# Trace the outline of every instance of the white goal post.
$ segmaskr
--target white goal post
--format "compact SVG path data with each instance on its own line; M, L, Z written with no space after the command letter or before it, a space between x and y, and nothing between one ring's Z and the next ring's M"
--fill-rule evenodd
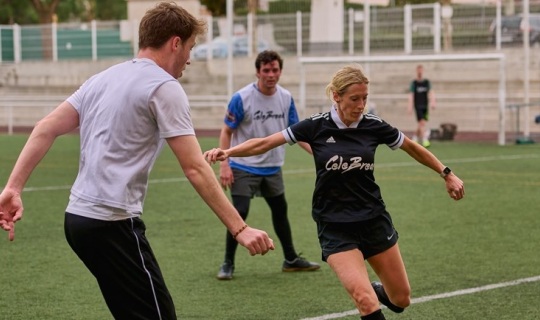
M299 106L302 111L306 110L306 66L316 64L351 63L360 63L409 62L448 61L478 61L493 60L498 61L499 67L498 100L499 108L498 131L498 145L505 145L505 132L506 84L506 68L505 70L506 61L505 54L501 53L480 53L478 54L449 54L427 55L372 56L346 56L304 57L299 57L298 61L300 69Z

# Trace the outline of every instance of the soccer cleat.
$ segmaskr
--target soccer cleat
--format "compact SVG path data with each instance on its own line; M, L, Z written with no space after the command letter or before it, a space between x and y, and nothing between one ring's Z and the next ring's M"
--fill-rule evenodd
M430 141L428 140L424 140L422 144L425 148L429 148L431 145Z
M372 282L371 284L375 292L380 303L386 306L387 308L396 313L400 313L404 311L404 308L399 307L390 302L389 298L384 290L383 285L379 282Z
M222 280L231 280L233 277L234 268L234 264L230 261L226 260L222 265L217 275L217 279Z
M320 268L320 265L316 263L308 261L304 258L299 256L297 258L292 261L284 260L282 267L282 271L285 272L306 271L312 271L316 270Z

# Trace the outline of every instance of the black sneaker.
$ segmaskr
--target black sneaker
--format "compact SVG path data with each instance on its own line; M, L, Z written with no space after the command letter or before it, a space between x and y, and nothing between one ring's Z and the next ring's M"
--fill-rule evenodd
M390 302L389 298L384 290L383 285L379 282L372 282L371 284L375 292L380 303L386 306L387 308L396 313L400 313L404 311L404 308L399 307Z
M217 279L222 280L231 280L233 277L234 268L234 264L233 263L229 261L225 261L220 268L220 269L217 275Z
M298 256L297 258L292 261L284 260L282 267L282 271L285 272L306 271L312 271L320 269L320 265L316 263L308 261L302 257Z

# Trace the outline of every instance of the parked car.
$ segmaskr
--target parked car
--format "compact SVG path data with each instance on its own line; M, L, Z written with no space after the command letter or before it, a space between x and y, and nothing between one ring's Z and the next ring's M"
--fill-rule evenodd
M509 16L505 16L501 17L501 43L522 43L523 39L524 25L522 15L513 15ZM529 36L531 44L538 43L540 44L540 14L529 14ZM496 19L490 25L491 42L496 44Z
M530 43L533 44L537 43L540 44L540 14L530 14L529 17L529 33ZM524 30L524 26L522 21L521 28L523 30Z
M225 37L216 37L209 43L203 43L198 45L193 49L192 54L192 58L196 60L202 60L207 59L207 53L210 46L212 49L212 54L213 58L226 58L228 53L227 40ZM232 40L232 48L233 56L244 56L248 55L248 36L234 36ZM270 48L267 42L261 39L258 40L257 51L261 52Z

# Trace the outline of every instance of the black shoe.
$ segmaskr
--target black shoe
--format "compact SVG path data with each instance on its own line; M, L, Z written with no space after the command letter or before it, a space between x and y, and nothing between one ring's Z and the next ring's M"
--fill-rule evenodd
M220 268L220 269L217 275L217 279L222 280L231 280L233 277L234 268L234 264L233 263L229 261L225 261Z
M389 298L384 290L383 285L379 282L372 282L371 284L375 292L380 303L386 306L387 308L396 313L400 313L404 311L404 308L399 307L390 302Z
M308 261L302 257L298 256L297 258L292 261L284 260L282 267L282 271L285 272L306 271L312 271L316 270L320 268L320 265L316 263Z

